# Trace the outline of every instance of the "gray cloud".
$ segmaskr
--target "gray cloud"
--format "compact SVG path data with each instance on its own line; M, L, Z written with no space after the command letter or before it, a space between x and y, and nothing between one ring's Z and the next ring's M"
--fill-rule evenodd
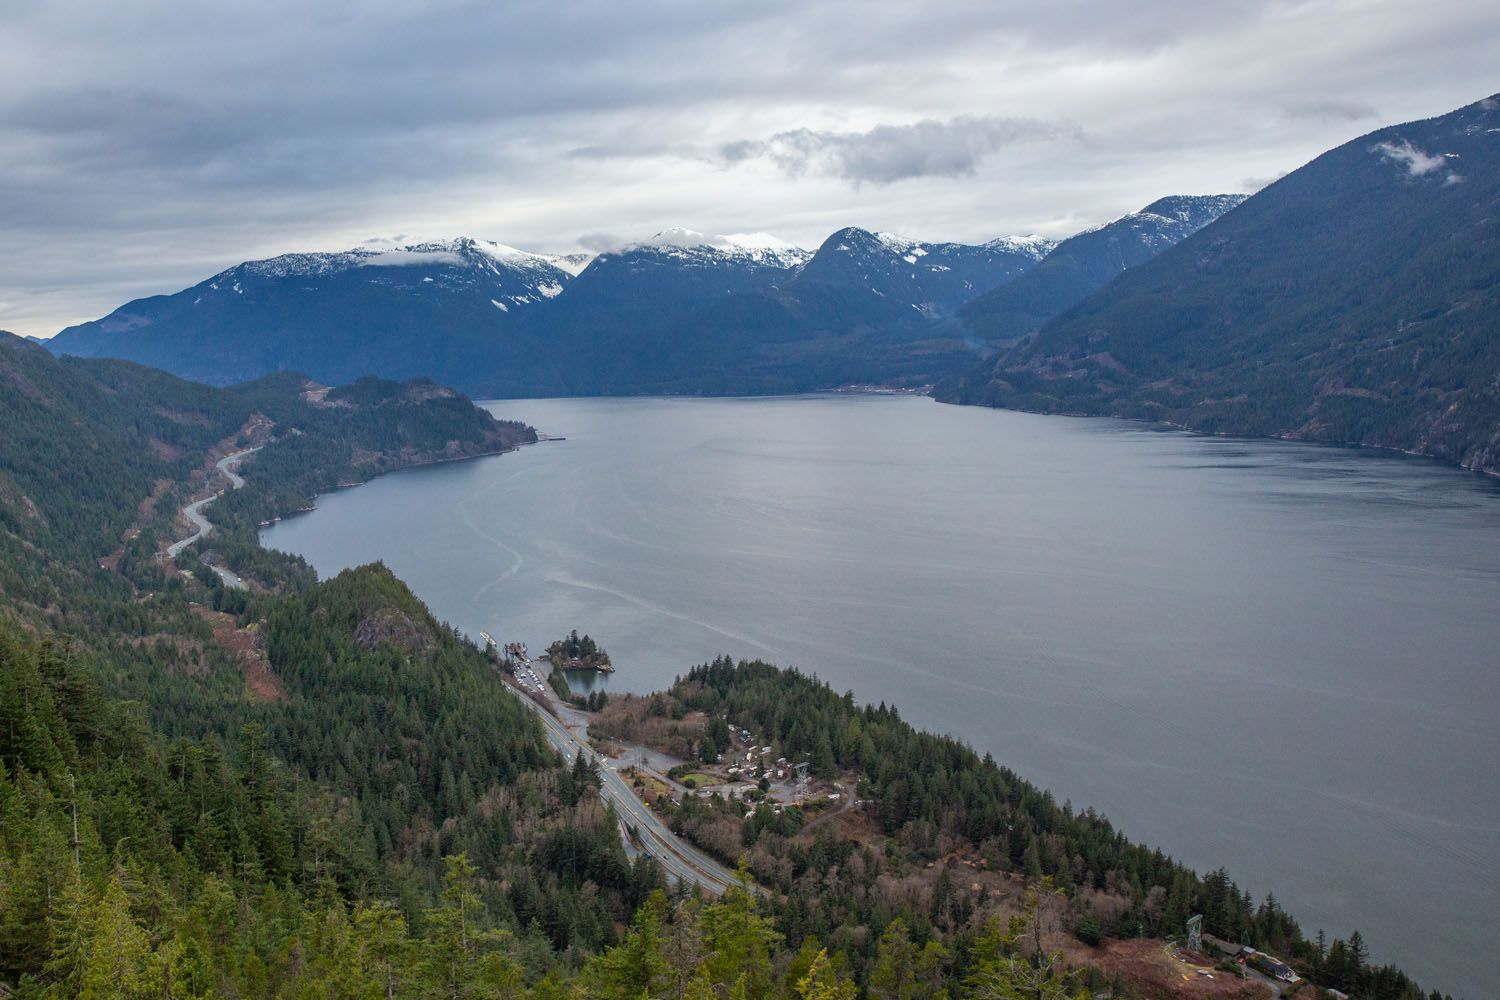
M602 253L615 250L631 241L627 238L616 233L596 231L591 231L579 235L575 241L578 246L585 250L596 253Z
M1355 122L1379 117L1374 106L1364 100L1350 99L1326 98L1309 100L1296 100L1283 104L1281 110L1287 118L1295 120L1311 120L1323 122Z
M580 160L606 160L626 158L674 157L685 159L704 159L705 155L702 149L690 143L666 144L635 140L628 140L620 142L592 144L573 148L565 154L570 158Z
M1030 230L1061 237L1174 192L1233 190L1243 177L1274 177L1371 125L1438 114L1491 92L1500 22L1471 0L1379 1L1354 20L1340 0L1167 0L1135 7L1098 0L948 0L940 4L872 5L851 0L746 4L584 0L575 3L367 0L351 8L275 0L213 8L178 0L11 4L0 50L0 328L45 335L141 294L175 290L239 260L286 251L347 248L376 233L402 232L416 239L467 233L533 249L563 251L680 226L708 232L768 231L808 246L850 223L941 239L977 239Z
M767 160L789 175L821 174L856 183L888 184L918 177L960 177L973 175L982 161L1004 148L1018 144L1081 137L1076 127L1023 118L960 116L944 121L929 119L906 125L878 125L864 132L839 132L804 128L781 132L763 140L739 140L721 145L716 152L720 161L730 166L753 160Z
M1287 172L1283 171L1271 176L1261 177L1248 177L1241 180L1239 187L1240 191L1247 194L1254 194L1285 176Z

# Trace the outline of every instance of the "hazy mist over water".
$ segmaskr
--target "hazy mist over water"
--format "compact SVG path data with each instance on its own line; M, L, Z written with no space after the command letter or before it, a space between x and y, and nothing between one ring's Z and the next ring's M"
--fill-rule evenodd
M1436 464L1339 449L1194 437L1112 422L943 406L915 397L845 396L744 400L633 399L529 400L488 404L495 413L568 438L495 458L406 472L320 499L318 511L268 528L265 544L305 555L323 575L381 558L442 617L475 637L481 629L538 649L573 627L599 638L621 669L606 684L645 692L721 652L797 666L864 700L893 702L912 724L956 735L1080 808L1094 805L1126 832L1204 870L1221 864L1259 899L1272 889L1310 935L1363 931L1375 962L1396 961L1427 985L1477 997L1489 981L1489 926L1500 892L1500 669L1500 486Z

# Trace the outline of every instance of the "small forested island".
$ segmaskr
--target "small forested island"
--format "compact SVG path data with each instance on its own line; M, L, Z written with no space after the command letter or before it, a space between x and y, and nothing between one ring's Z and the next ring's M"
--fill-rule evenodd
M1201 876L951 739L913 730L890 705L868 706L798 671L722 658L688 670L668 692L585 700L595 751L567 759L553 747L560 716L517 697L500 665L429 611L384 565L363 566L322 581L303 560L259 547L257 525L306 507L319 492L412 464L502 452L536 438L531 428L498 421L457 393L428 382L367 382L331 389L290 374L219 390L122 362L57 358L17 337L0 338L0 461L0 995L16 998L251 997L744 998L1265 997L1266 975L1212 952L1214 940L1282 958L1298 978L1282 995L1432 999L1398 969L1373 962L1357 933L1309 937L1269 894L1258 903L1222 870ZM681 884L635 835L644 820L660 821L740 873L728 890ZM211 535L169 556L169 543L190 535L181 507L217 493ZM626 818L600 797L606 783L626 781L645 804ZM593 640L573 633L554 647L566 660L609 662ZM218 463L246 448L238 490L224 484ZM1184 921L1202 914L1204 951L1186 950ZM244 583L233 587L204 564L204 545Z
M563 670L594 670L607 673L615 671L607 652L601 647L587 634L580 636L575 628L569 635L550 644L547 648L548 657L554 667Z

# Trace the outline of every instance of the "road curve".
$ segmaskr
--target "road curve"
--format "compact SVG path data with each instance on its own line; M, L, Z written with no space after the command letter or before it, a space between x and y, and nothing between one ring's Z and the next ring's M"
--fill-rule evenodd
M223 494L221 492L188 504L181 509L182 516L196 528L193 534L170 545L167 549L167 557L175 559L184 549L212 533L212 524L201 514L204 508ZM219 460L216 464L216 469L226 477L232 489L240 489L246 482L229 467L235 465L247 455L260 450L258 446L234 453ZM215 567L210 567L230 586L242 588L244 584L238 577L226 570L222 571Z
M665 872L684 885L697 885L717 896L739 882L735 874L677 836L635 794L626 780L613 768L611 760L596 758L601 782L601 796L612 805L624 823L633 828L644 849L657 860ZM587 748L578 737L531 698L522 694L520 699L535 711L541 721L549 742L570 763Z

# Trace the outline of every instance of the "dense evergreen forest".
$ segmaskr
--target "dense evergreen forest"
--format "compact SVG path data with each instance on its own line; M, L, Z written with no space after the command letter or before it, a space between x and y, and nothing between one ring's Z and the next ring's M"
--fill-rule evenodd
M0 403L8 432L0 442L0 992L19 997L406 997L833 998L1141 996L1141 988L1059 948L1058 934L1086 949L1108 937L1166 933L1187 911L1202 910L1218 933L1283 949L1323 981L1364 997L1420 997L1399 971L1369 967L1357 937L1320 949L1270 900L1257 907L1221 872L1202 878L1126 839L1093 813L1077 813L955 742L911 731L889 707L865 708L798 673L721 660L693 671L662 699L663 711L702 711L756 725L826 776L858 772L873 827L859 838L815 817L690 798L671 821L742 869L745 887L709 901L667 885L654 859L628 853L591 763L565 766L487 656L438 620L382 565L362 567L321 582L301 561L258 548L255 525L306 505L316 492L418 462L497 452L535 438L529 428L495 421L459 395L430 383L363 382L330 391L285 374L232 390L207 389L126 363L56 359L31 344L0 336ZM216 491L215 458L256 445L241 470L247 482L208 508L218 530L173 560L162 556L184 501ZM1004 899L965 892L949 871L955 854L972 855L1016 886ZM211 555L240 571L250 588L230 590L201 561Z

